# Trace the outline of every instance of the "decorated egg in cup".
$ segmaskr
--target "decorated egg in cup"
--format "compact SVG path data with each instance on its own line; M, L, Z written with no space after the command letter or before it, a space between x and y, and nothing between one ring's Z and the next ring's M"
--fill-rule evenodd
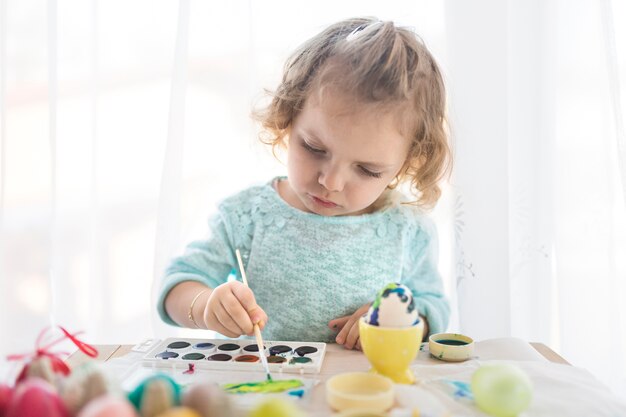
M402 284L390 283L378 292L374 301L368 312L359 322L360 342L365 355L372 366L372 371L388 377L397 383L406 384L411 384L415 382L415 376L409 368L419 351L423 335L424 325L415 306L411 290Z

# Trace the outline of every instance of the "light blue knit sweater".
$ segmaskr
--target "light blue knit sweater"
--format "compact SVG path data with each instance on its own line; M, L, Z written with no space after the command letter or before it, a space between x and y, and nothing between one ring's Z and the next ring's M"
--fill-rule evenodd
M431 334L445 331L449 317L449 306L443 294L441 279L437 271L437 240L434 224L415 207L393 203L374 213L355 216L327 217L301 211L285 203L272 186L273 181L265 185L251 187L223 201L210 224L210 236L205 240L191 242L183 255L174 259L166 271L158 304L159 314L166 323L175 324L164 310L164 301L167 293L181 281L198 281L213 288L225 282L232 272L240 279L235 253L236 248L240 248L250 287L258 303L268 315L269 319L263 333L266 340L331 342L336 334L326 325L332 319L351 314L365 303L372 302L378 290L390 282L401 282L413 290L418 311L428 319Z

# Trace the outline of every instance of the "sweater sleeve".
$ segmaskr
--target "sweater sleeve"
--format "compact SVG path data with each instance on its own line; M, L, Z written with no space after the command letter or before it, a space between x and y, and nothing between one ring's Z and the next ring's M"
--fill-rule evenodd
M417 310L428 320L430 334L443 332L447 329L450 313L449 303L443 293L442 279L437 269L438 255L438 242L436 228L433 222L426 217L419 215L416 227L412 227L405 245L402 283L412 289Z
M171 325L177 325L169 316L165 310L165 300L168 294L177 284L187 281L196 281L213 288L227 281L228 277L236 264L234 257L234 252L228 232L229 228L223 213L219 212L210 222L210 233L208 239L191 242L186 248L184 254L173 259L165 271L157 304L158 313L164 322Z

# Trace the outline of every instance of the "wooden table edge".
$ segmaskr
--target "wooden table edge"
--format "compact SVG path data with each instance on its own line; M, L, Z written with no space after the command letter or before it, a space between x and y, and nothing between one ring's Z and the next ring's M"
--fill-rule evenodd
M558 363L562 364L571 365L570 363L549 347L543 343L537 342L529 342L531 346L541 354L545 358L549 361L554 363Z

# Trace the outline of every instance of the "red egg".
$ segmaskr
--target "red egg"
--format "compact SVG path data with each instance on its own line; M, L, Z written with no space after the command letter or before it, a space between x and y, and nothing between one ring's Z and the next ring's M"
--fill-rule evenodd
M13 391L10 387L6 385L0 384L0 417L4 417L6 413Z
M50 417L69 417L69 412L51 384L40 378L29 378L18 385L15 389L7 408L6 417L39 417L43 416Z
M131 403L124 398L120 398L110 395L103 395L88 403L79 413L77 417L136 417L137 415L135 410Z

